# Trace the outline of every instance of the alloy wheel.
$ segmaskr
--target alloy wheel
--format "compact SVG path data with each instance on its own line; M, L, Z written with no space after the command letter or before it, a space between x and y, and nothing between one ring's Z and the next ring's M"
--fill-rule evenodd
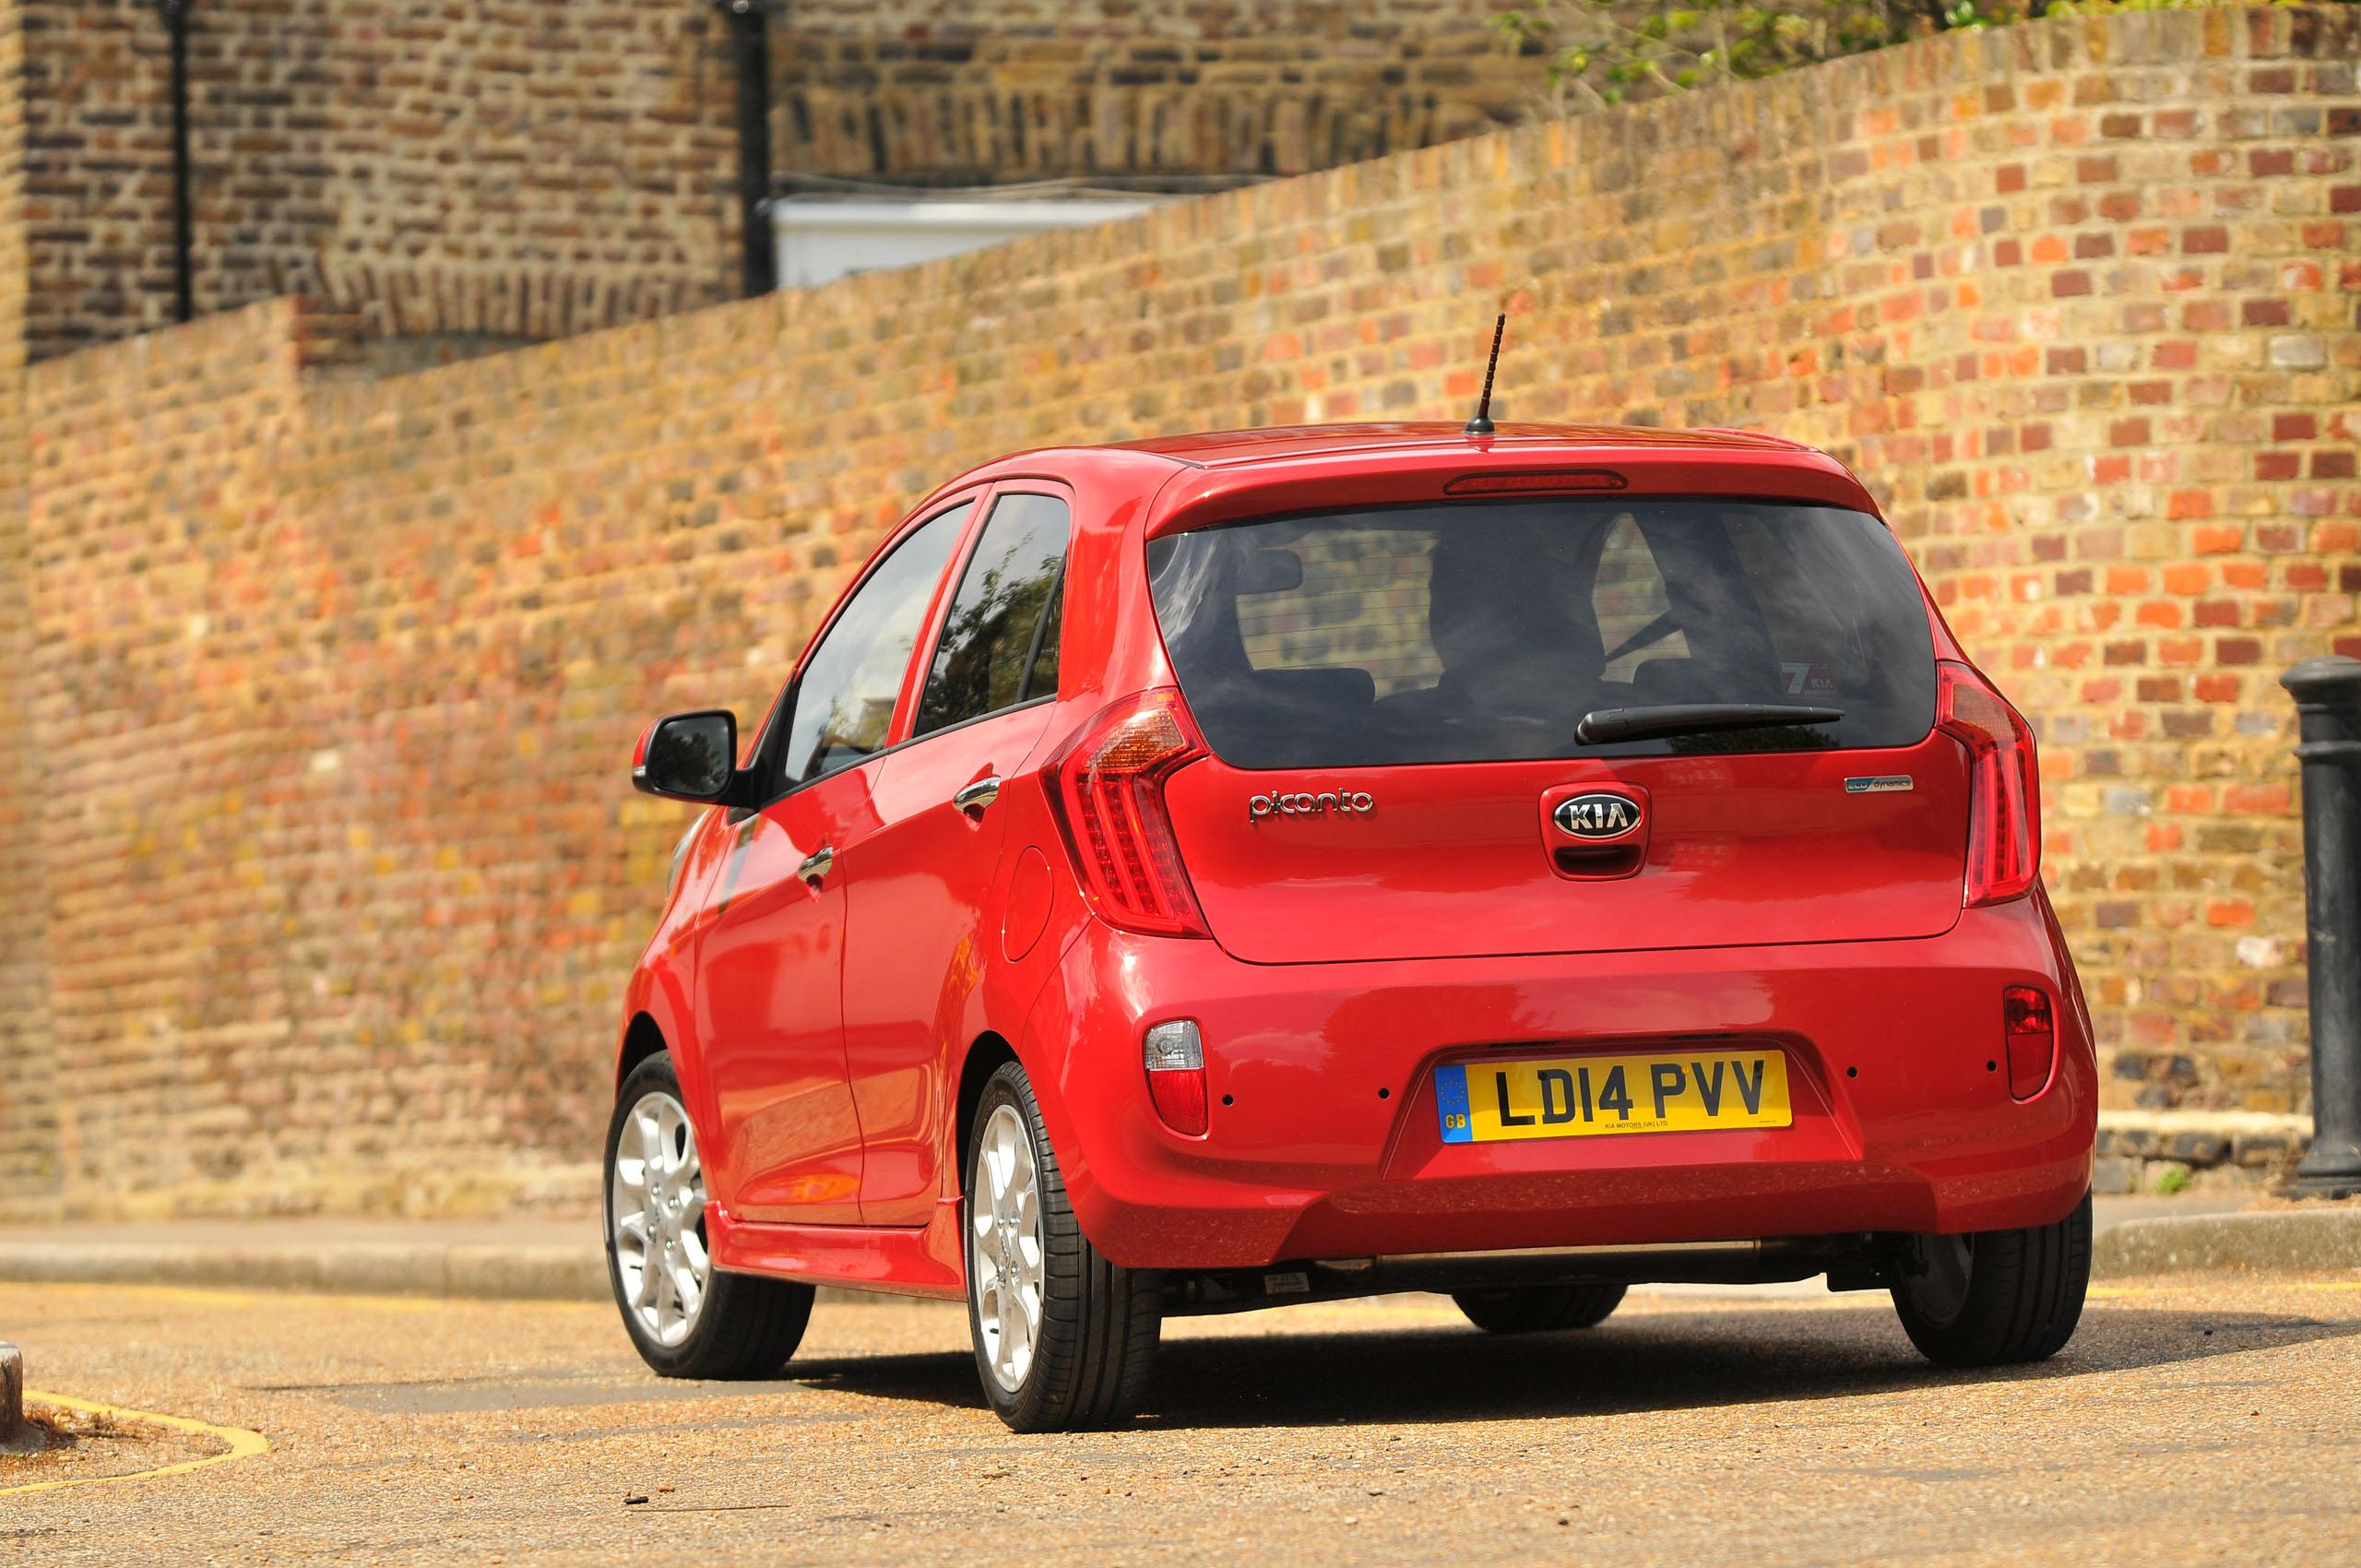
M987 1366L1001 1387L1012 1393L1021 1388L1031 1367L1041 1324L1045 1260L1038 1174L1031 1140L1016 1108L1004 1104L993 1109L979 1142L969 1197L969 1276Z
M694 1133L682 1104L669 1093L655 1089L635 1101L617 1140L610 1194L611 1236L626 1309L653 1341L667 1348L682 1345L694 1328L711 1284L712 1268L704 1229L706 1190Z

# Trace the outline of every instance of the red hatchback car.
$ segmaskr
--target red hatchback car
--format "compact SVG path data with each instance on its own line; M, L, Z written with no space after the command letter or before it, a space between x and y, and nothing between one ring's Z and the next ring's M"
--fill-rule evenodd
M662 921L629 984L607 1158L609 1254L623 1320L650 1366L678 1376L763 1376L792 1354L818 1284L966 1301L987 1397L1020 1431L1102 1423L1140 1406L1164 1317L1409 1289L1446 1291L1487 1331L1596 1324L1633 1282L1799 1280L1889 1290L1912 1339L1939 1362L1980 1365L2047 1357L2072 1334L2087 1284L2095 1071L2085 1003L2041 884L2035 745L2025 722L1967 661L1860 483L1827 456L1764 435L1704 431L1375 425L1262 430L1019 454L961 477L911 514L836 607L749 747L724 711L663 719L639 742L635 784L708 809L680 844Z

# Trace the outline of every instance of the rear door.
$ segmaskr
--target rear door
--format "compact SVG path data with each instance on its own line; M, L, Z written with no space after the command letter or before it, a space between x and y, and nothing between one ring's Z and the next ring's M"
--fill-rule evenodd
M846 1046L850 1080L865 1138L861 1217L870 1225L924 1225L945 1187L941 1158L952 1141L945 1121L954 1099L944 1077L970 1033L969 1009L987 952L1001 942L1002 910L990 903L1004 835L996 794L1038 742L1057 694L1063 576L1071 523L1070 500L1053 485L1026 481L994 492L983 527L961 571L922 677L909 739L887 758L876 798L881 822L864 844L852 890L853 916L845 961Z
M1932 638L1915 576L1875 518L1817 505L1636 499L1420 505L1208 529L1151 542L1150 565L1158 617L1183 693L1214 754L1172 777L1165 795L1192 881L1215 937L1238 956L1264 963L1597 951L1938 935L1958 919L1966 826L1966 761L1958 744L1936 731ZM1575 733L1585 714L1732 703L1836 709L1841 720L1585 744Z

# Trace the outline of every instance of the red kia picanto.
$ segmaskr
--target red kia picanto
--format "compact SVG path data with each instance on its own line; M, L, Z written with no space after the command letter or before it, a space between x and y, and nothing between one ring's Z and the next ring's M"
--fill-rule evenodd
M2038 875L2037 774L2029 727L1965 659L1861 484L1825 455L1762 434L1617 429L1368 425L1252 431L1019 454L966 474L911 513L835 608L749 746L726 711L665 718L639 743L636 787L707 806L678 849L665 912L628 989L605 1168L612 1280L631 1337L658 1372L707 1378L770 1374L793 1352L819 1284L967 1301L985 1394L1020 1431L1106 1423L1141 1407L1163 1317L1413 1289L1445 1291L1486 1331L1564 1330L1599 1323L1633 1282L1800 1280L1888 1290L1917 1347L1953 1366L2046 1358L2071 1336L2087 1286L2096 1075L2084 999Z

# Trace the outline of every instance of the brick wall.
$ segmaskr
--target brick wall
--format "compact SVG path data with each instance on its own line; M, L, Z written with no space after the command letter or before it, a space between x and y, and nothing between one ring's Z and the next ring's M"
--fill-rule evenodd
M950 184L1071 176L1287 175L1439 143L1524 120L1544 84L1544 60L1502 43L1485 0L1404 0L1354 6L1298 1L1142 7L1033 3L987 6L969 0L924 1L832 12L797 7L773 33L777 166L794 172Z
M594 1157L621 980L645 936L684 811L631 795L622 760L645 718L671 707L765 704L843 576L911 498L965 464L1026 445L1303 419L1460 416L1473 396L1495 303L1513 313L1497 411L1512 417L1762 425L1836 450L1878 491L1962 635L2044 732L2048 874L2095 1005L2111 1101L2273 1109L2303 1099L2302 939L2284 666L2355 640L2361 487L2347 472L2361 368L2353 12L2142 13L1948 37L1733 90L1475 139L1164 208L1142 219L371 383L329 375L352 319L286 302L34 366L28 375L32 650L13 699L31 712L60 1126L10 1123L9 1168L60 1170L0 1206L106 1211L275 1205L425 1209L503 1204Z
M700 0L198 0L190 12L195 303L204 315L294 292L331 299L374 338L552 338L713 303L738 294L734 55L720 22ZM1461 137L1517 118L1539 84L1541 61L1503 50L1477 0L1396 0L1379 6L1211 4L1134 12L1046 5L1003 7L961 1L838 10L799 7L774 26L774 165L780 172L962 184L1067 175L1236 176L1297 172ZM174 320L168 32L150 0L22 0L10 13L23 38L31 351L38 360Z
M48 1028L43 851L39 822L31 810L38 768L27 741L34 731L25 684L0 674L0 731L13 742L0 749L0 1189L40 1191L56 1182L53 1063ZM31 662L23 402L25 287L22 159L24 135L21 40L16 0L0 0L0 671L25 672Z
M876 0L860 8L787 10L786 24L805 33L928 40L1002 34L1079 37L1139 34L1178 39L1220 39L1293 32L1359 33L1373 37L1485 28L1497 11L1490 0L1181 0L1150 7L1126 0Z
M295 291L332 297L377 335L478 333L552 337L715 303L737 293L733 65L707 6L629 0L197 0L190 19L196 306L204 315ZM148 0L21 0L34 357L166 325L173 319L168 31Z

